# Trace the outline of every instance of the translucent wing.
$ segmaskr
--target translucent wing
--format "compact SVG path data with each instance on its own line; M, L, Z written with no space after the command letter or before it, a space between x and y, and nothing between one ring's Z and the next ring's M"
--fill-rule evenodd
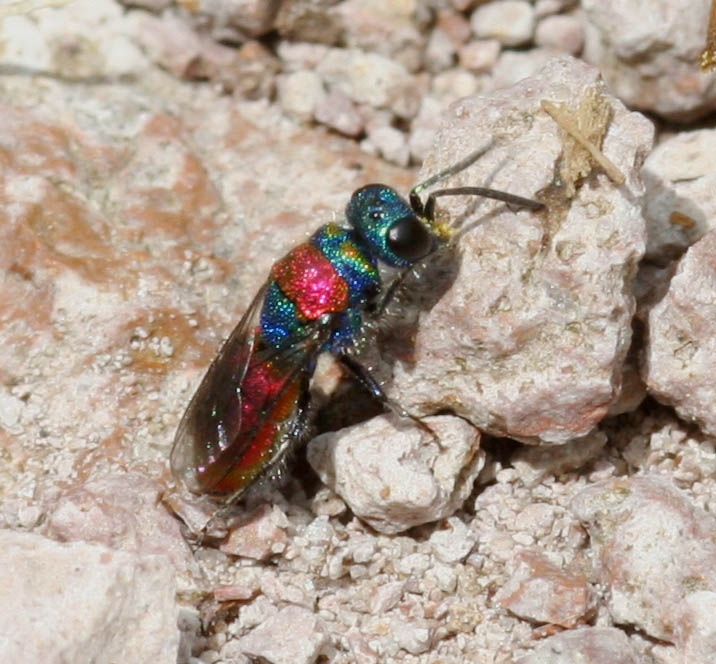
M267 283L257 294L244 316L223 346L209 368L183 417L176 435L171 455L171 468L176 478L194 492L237 496L266 468L282 454L299 432L306 407L308 383L316 355L329 332L315 327L308 336L280 351L264 345L258 333L262 306L267 288Z

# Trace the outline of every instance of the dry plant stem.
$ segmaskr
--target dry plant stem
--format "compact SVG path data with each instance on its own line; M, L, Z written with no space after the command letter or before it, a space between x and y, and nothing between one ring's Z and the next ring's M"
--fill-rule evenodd
M542 108L567 132L583 147L588 151L591 156L603 169L610 179L619 185L623 184L625 180L624 176L618 168L590 141L584 136L567 112L555 104L544 99L541 103Z
M701 54L701 70L706 71L713 70L716 66L716 0L712 0L708 27L707 31L705 47Z

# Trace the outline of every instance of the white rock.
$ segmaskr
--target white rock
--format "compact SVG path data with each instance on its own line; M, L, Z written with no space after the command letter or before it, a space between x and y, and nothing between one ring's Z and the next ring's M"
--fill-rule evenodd
M527 51L503 50L492 70L492 85L494 89L509 87L529 77L535 76L556 56L551 49L534 48Z
M468 556L476 542L476 536L465 523L455 516L447 520L447 527L443 529L437 530L430 536L430 542L435 552L436 557L441 561L445 563L455 563L463 559Z
M539 104L543 99L574 105L589 95L603 95L612 113L601 150L626 175L626 185L616 186L599 167L593 170L589 186L580 187L571 203L551 201L547 213L512 212L503 205L467 197L444 197L444 209L461 230L459 272L450 274L451 258L426 265L426 288L411 283L412 297L426 299L411 346L383 347L383 353L394 359L389 395L411 411L430 412L446 406L488 432L534 442L562 443L588 433L602 418L618 395L623 363L630 345L631 320L635 305L630 289L644 246L645 232L640 203L642 188L636 165L652 145L652 123L609 96L596 70L567 57L555 58L540 74L512 88L464 100L453 106L421 173L424 178L454 164L492 138L494 147L469 168L449 179L443 186L485 185L530 198L553 181L555 165L563 150L561 130Z
M63 664L67 662L151 662L159 664L176 664L179 639L173 568L165 556L140 556L86 543L61 544L37 535L0 530L0 640L3 660Z
M517 664L582 664L642 664L643 661L623 631L609 627L583 627L578 629L570 630L557 634L546 639L536 648L534 652L518 660Z
M386 160L402 166L406 166L410 158L410 152L405 134L392 126L384 125L369 129L368 134L368 138L376 149Z
M313 664L326 643L326 636L318 618L312 611L296 606L288 606L267 619L239 641L239 649L247 655L264 658L273 664Z
M432 629L423 621L418 620L409 622L396 620L392 624L391 633L399 647L414 655L426 652L429 648L431 644Z
M437 434L439 442L410 422L382 415L363 424L332 433L323 434L310 441L308 449L309 461L324 482L343 498L354 513L382 533L396 533L417 525L449 516L459 507L471 492L474 479L484 463L484 454L479 448L479 433L460 418L444 416L426 418L426 422Z
M716 149L716 129L701 129L676 134L663 141L648 156L642 169L642 176L646 189L644 200L647 225L647 257L661 261L679 256L688 247L716 226L716 199L713 194L716 187L716 173L713 166Z
M278 78L278 99L284 111L300 120L306 121L312 118L315 110L323 101L326 95L321 77L313 71L305 70L299 70Z
M698 66L700 53L704 46L705 32L708 21L709 3L705 1L682 3L671 0L653 0L646 5L640 0L583 0L582 5L585 15L585 41L583 54L585 59L598 67L614 93L630 107L652 111L674 121L687 122L716 109L716 86L712 75L703 75Z
M359 104L367 104L376 108L387 108L399 116L406 118L414 116L418 109L419 103L418 91L413 78L404 66L385 57L374 53L367 53L354 49L330 49L318 65L316 70L329 87L337 89Z
M674 619L681 610L681 602L695 591L716 592L716 518L703 510L693 507L685 495L661 478L636 477L629 479L612 479L592 485L578 494L572 502L572 510L587 528L600 581L607 590L609 612L615 623L635 625L652 637L673 642L678 638L679 621Z
M716 231L711 231L687 251L669 285L667 293L648 314L649 336L642 371L643 377L651 394L661 401L674 406L682 418L698 422L703 430L710 435L716 435L716 385L713 378L716 371L716 274L713 269L716 258Z
M532 38L535 26L535 18L533 6L524 0L496 0L479 6L471 15L471 23L473 31L478 38L485 39L496 39L506 46L519 46L528 43Z

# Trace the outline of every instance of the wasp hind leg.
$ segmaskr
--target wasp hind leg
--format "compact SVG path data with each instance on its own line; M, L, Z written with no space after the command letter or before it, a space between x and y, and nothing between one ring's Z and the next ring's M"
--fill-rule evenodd
M416 426L430 435L433 439L437 441L438 437L435 431L420 417L409 412L398 403L387 396L381 387L367 369L346 353L343 353L338 356L339 361L344 365L359 382L375 399L384 405L399 417L412 420Z

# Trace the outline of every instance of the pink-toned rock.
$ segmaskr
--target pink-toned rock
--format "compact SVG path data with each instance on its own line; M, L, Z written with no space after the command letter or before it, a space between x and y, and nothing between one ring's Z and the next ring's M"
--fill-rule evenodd
M553 119L540 108L543 99L571 105L574 114L579 100L600 99L610 110L613 119L604 127L602 150L626 175L626 186L616 186L600 168L594 168L589 185L580 187L574 200L549 199L544 213L513 212L504 205L468 197L446 197L439 200L462 230L459 272L443 266L429 276L430 291L411 284L428 302L415 330L401 331L398 344L385 346L383 352L395 360L389 394L410 410L425 413L448 407L484 430L530 442L561 443L586 434L602 419L618 396L623 364L630 344L631 320L635 305L630 289L644 246L645 232L639 199L642 189L637 166L651 147L653 129L650 122L609 96L596 70L569 58L556 58L537 76L507 90L467 99L453 106L423 167L423 177L439 172L491 140L494 146L471 167L449 179L444 186L484 185L530 198L551 185L565 140ZM444 293L435 305L436 292Z
M260 560L283 551L286 547L287 537L285 529L288 524L285 514L276 506L262 505L253 512L242 519L240 525L232 528L228 539L220 545L220 549L226 553Z
M539 551L526 550L518 553L513 564L514 570L506 584L496 594L495 599L504 608L524 619L557 625L567 628L571 628L585 620L591 604L591 591L584 573L565 570L553 563Z
M699 56L704 47L705 31L708 21L709 3L705 1L684 4L666 0L655 0L646 6L639 0L584 0L582 4L585 20L585 42L583 54L586 60L598 67L614 93L632 108L651 111L676 122L689 122L708 113L716 108L716 86L712 75L704 75L699 68Z
M61 544L34 534L0 531L0 638L3 660L61 664L67 662L104 662L125 661L176 664L179 640L173 569L166 557L134 554L85 543Z
M363 119L350 98L344 93L339 90L332 90L317 103L314 112L315 120L347 136L358 136L364 129Z
M333 433L323 434L313 439L308 446L309 461L324 482L340 495L356 514L381 533L397 533L416 525L450 516L471 493L473 481L484 463L484 454L479 448L479 433L461 419L447 416L429 417L424 420L436 433L437 441L409 420L402 421L393 417L381 416L362 424Z
M53 494L46 496L45 505L47 516L43 528L44 533L54 539L67 542L80 540L104 545L108 548L136 552L142 555L159 554L168 556L178 568L191 564L191 552L180 531L178 522L161 503L162 486L137 472L125 473L118 472L107 476L88 481L58 495Z
M680 605L680 610L676 622L676 631L675 640L684 662L691 664L709 664L716 661L716 623L713 618L716 614L716 593L712 591L697 591L687 596Z
M580 17L573 15L554 15L543 19L538 23L535 33L535 42L537 46L552 49L574 55L578 54L582 49L584 40L584 33Z
M678 617L683 608L682 603L694 593L702 591L716 592L716 518L703 510L693 507L686 496L665 480L647 477L636 477L629 479L614 479L598 483L582 491L573 500L572 509L588 530L597 570L601 582L607 590L608 608L614 622L618 624L635 625L652 637L676 643L687 640Z
M313 612L297 606L288 606L258 626L247 635L241 638L238 645L242 653L255 657L261 657L275 664L313 664L326 643L326 637L319 620Z
M469 42L459 49L459 61L461 66L466 69L475 72L489 72L495 65L499 56L501 47L499 40L477 40Z
M644 661L630 642L625 633L618 629L607 627L583 627L557 634L548 638L536 648L533 653L518 660L517 664L574 664L578 662L582 664L643 664Z
M676 134L662 141L648 156L642 169L642 176L646 189L644 200L647 225L647 257L662 264L667 260L679 257L684 250L716 227L716 202L713 195L716 179L713 167L713 156L716 149L716 129L700 129Z
M471 28L468 20L460 13L455 12L448 9L443 9L437 11L437 20L436 25L450 40L454 48L458 48L469 40L471 32Z
M648 340L642 368L642 374L650 393L664 403L673 405L683 419L697 422L706 433L716 436L716 385L713 379L716 368L716 276L713 271L716 258L716 231L711 231L687 251L670 283L666 295L648 313Z

